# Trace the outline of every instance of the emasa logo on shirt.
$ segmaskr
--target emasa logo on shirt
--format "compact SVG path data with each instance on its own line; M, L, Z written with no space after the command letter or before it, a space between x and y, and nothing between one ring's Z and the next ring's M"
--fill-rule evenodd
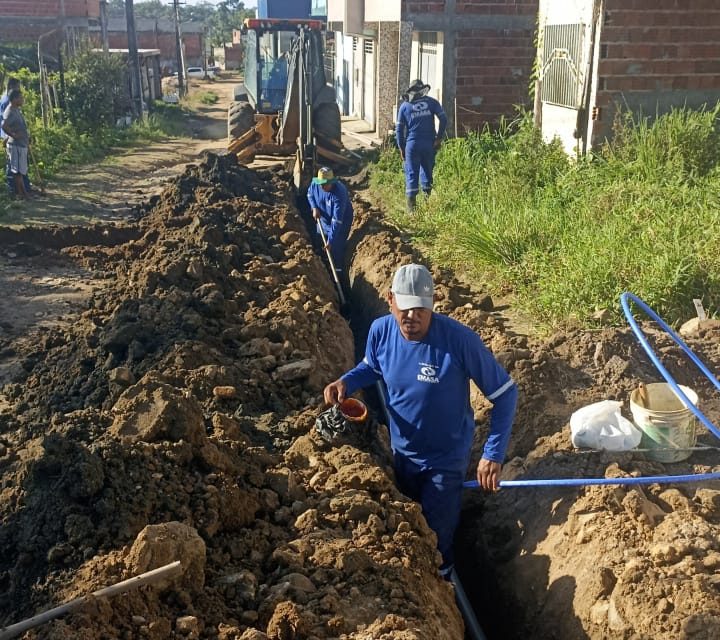
M417 376L417 381L435 384L439 383L439 378L437 374L437 367L438 366L424 363L419 363L420 370Z

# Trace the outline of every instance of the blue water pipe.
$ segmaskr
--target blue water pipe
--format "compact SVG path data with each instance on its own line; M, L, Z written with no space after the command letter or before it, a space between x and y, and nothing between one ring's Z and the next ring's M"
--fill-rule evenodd
M630 301L634 302L668 334L684 351L713 385L720 391L720 383L707 367L669 326L642 300L630 292L624 292L620 298L624 314L635 335L655 366L674 392L712 434L720 440L720 431L689 399L657 356L631 312ZM579 478L502 480L498 483L500 488L541 487L573 487L597 485L636 485L662 483L678 483L720 480L720 472L699 474L690 474L674 476L655 476L612 478ZM480 486L477 480L463 482L464 488L476 488Z

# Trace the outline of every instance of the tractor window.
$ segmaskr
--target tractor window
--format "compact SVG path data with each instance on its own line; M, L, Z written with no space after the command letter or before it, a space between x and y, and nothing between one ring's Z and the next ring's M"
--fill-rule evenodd
M260 39L261 89L260 107L261 111L268 113L282 110L284 105L288 76L288 61L286 53L291 47L295 32L270 32L262 35Z

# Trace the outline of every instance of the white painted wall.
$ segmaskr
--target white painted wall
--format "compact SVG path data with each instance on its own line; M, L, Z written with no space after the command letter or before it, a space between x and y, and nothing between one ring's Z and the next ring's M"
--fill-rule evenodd
M401 18L401 0L365 0L365 22L381 21L398 22Z

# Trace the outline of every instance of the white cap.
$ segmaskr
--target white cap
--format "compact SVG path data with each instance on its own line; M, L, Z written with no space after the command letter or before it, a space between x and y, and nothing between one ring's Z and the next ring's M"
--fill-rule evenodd
M425 266L417 264L409 264L400 267L395 274L391 289L398 309L405 310L416 308L422 308L433 309L433 298L434 286L432 276Z

